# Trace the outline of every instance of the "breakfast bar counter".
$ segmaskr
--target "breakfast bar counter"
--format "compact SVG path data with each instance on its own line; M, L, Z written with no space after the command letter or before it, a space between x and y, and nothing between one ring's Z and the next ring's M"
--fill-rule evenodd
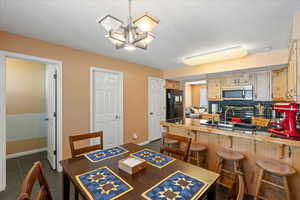
M275 160L286 163L296 169L297 173L289 178L289 182L292 193L292 199L300 199L300 190L298 189L300 184L300 141L271 137L269 133L264 131L258 131L251 134L236 130L222 130L214 126L206 125L201 125L199 119L191 119L187 118L185 119L172 122L164 121L161 122L161 126L165 128L165 131L176 134L189 136L193 138L194 142L200 143L206 145L208 148L207 157L208 155L208 169L214 171L217 169L217 160L216 151L220 149L230 149L244 154L246 158L243 162L243 166L245 175L247 190L250 195L254 195L256 183L257 183L258 168L256 166L256 160L264 159L265 160ZM271 190L268 195L269 199L284 199L282 193Z

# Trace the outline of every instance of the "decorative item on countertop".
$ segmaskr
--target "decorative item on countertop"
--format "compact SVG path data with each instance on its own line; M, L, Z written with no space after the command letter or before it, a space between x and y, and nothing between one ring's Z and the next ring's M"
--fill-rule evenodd
M97 162L102 161L106 159L114 157L119 155L124 154L128 152L127 150L121 147L113 147L108 149L96 151L89 153L85 154L85 157L92 162Z
M118 166L119 168L128 173L131 174L131 175L136 173L143 169L147 166L147 162L144 160L139 158L133 157L127 157L127 158L120 160L119 159Z
M264 116L265 106L261 105L263 104L257 104L259 105L255 105L255 107L258 111L258 115L260 116Z
M263 127L267 127L269 125L270 121L270 119L263 118L257 117L252 117L252 124L258 126Z
M101 168L94 170L78 175L75 176L76 180L78 183L83 189L88 197L92 200L107 200L116 199L122 196L133 189L133 187L129 185L129 184L107 167L101 167Z
M144 149L142 150L131 154L131 156L139 158L144 160L149 164L159 168L163 168L164 167L175 161L176 159L165 155L151 150L149 149Z
M191 200L198 199L202 194L208 186L209 185L203 182L204 181L199 180L196 178L186 174L180 171L177 171L166 178L142 194L143 197L148 200L153 200L168 199L173 200L178 199Z

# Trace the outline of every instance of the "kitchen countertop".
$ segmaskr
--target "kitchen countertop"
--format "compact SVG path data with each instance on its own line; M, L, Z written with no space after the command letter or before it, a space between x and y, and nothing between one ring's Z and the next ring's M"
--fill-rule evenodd
M257 131L252 134L245 133L241 131L235 130L226 130L220 129L214 126L208 125L204 125L200 124L200 120L198 119L185 118L185 119L174 122L162 121L160 124L165 127L171 127L187 129L191 131L203 132L221 135L231 137L236 137L253 140L257 141L275 143L275 144L291 146L296 147L300 147L300 141L290 139L286 139L275 137L271 137L270 133L269 133L265 131Z

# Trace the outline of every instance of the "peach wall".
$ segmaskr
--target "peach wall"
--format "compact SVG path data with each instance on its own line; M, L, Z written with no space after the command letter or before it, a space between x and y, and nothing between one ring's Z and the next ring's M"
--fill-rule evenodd
M117 70L124 72L124 142L142 142L148 139L148 117L147 119L148 98L147 85L149 76L158 77L162 77L162 71L157 69L152 68L108 57L87 52L46 42L5 32L0 32L0 50L8 51L36 56L63 61L63 126L64 142L63 140L64 158L70 156L68 137L70 135L89 131L90 121L90 90L90 66L96 66L108 69ZM133 132L138 135L138 139L133 141L132 137Z
M207 85L205 84L197 84L195 85L191 85L192 89L192 106L197 107L201 106L200 105L200 88L207 87Z
M11 58L6 60L6 114L14 114L37 113L46 113L45 102L46 102L45 95L45 64L37 62Z
M263 67L270 66L279 65L283 65L288 63L288 49L279 50L254 54L239 59L235 59L227 61L201 65L197 66L188 66L180 67L173 69L163 70L164 78L169 79L176 78L193 76L198 75L204 75L216 73L226 72L240 70L244 70Z

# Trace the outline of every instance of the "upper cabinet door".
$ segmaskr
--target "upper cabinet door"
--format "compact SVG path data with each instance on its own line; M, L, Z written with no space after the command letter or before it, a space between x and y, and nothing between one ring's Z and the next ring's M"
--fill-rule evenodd
M271 72L269 71L265 71L261 72L258 72L252 73L254 85L253 89L254 99L254 100L259 101L270 101L271 99Z
M284 69L273 70L272 73L272 100L275 101L285 101L289 100L287 97L287 68L282 68Z
M220 79L208 79L207 85L208 89L207 94L209 102L210 101L217 101L222 100L221 89L221 83Z
M290 57L289 62L287 76L288 77L287 82L287 94L289 99L293 101L296 101L297 99L297 90L296 92L297 86L297 41L294 41L290 53Z

